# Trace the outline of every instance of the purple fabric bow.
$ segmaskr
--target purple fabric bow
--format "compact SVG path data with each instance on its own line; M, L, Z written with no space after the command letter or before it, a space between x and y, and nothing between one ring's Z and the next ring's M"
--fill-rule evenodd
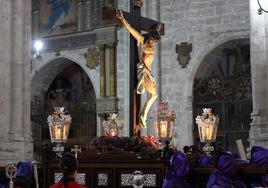
M185 154L181 152L177 152L171 157L170 162L170 167L166 174L166 176L163 182L163 188L186 188L190 187L186 182L184 178L184 176L188 173L190 168L189 165L188 160Z
M32 162L19 162L17 165L17 175L29 175L33 174L33 166Z
M198 159L197 160L197 166L203 168L211 167L213 162L213 157L209 155L200 155Z
M251 152L251 162L252 166L257 167L268 167L268 150L265 148L258 146L253 146Z
M246 187L246 186L240 179L236 177L236 170L237 162L234 155L229 152L222 152L219 156L217 161L216 163L216 167L217 169L212 172L207 183L207 188L227 188L231 187L242 188Z

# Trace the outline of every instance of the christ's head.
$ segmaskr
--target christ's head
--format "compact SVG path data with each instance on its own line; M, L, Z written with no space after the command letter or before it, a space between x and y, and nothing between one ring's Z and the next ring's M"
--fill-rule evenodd
M162 26L160 25L162 24L158 24L154 26L153 29L146 34L144 34L144 42L150 44L148 45L153 45L159 42L161 38L160 30Z
M152 46L156 44L160 41L161 37L160 36L156 31L152 31L152 32L147 33L149 34L144 34L144 43L149 45Z

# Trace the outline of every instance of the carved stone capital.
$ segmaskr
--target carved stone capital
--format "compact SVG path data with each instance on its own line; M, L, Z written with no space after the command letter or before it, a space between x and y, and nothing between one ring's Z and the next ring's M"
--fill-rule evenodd
M143 5L143 0L132 0L133 5L137 7L142 7Z
M177 59L182 68L185 68L189 62L190 58L191 60L190 54L192 51L192 43L185 42L181 42L181 43L176 45L176 52L178 55Z
M85 55L86 61L87 59L86 63L86 66L90 68L91 69L95 69L100 63L100 48L96 46L91 46L93 47L89 47L87 53Z
M118 112L119 111L118 107L118 103L119 99L116 97L100 97L102 98L98 98L96 102L96 108L97 114L101 115L102 114L107 113L111 113Z

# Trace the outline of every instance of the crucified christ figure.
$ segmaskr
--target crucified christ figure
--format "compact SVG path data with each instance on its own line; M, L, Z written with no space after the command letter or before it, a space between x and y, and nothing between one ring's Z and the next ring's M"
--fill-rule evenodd
M146 121L148 112L151 106L157 97L157 87L156 82L151 72L152 62L153 64L154 52L154 46L159 42L161 38L160 35L160 25L156 25L156 27L151 31L145 34L142 34L137 31L132 27L129 24L124 17L122 11L118 10L116 10L116 15L122 24L126 29L137 41L140 62L137 65L138 70L137 72L138 78L138 82L136 88L137 95L138 94L142 94L146 91L148 92L149 96L148 100L147 100L139 114L139 123L142 127L146 127Z

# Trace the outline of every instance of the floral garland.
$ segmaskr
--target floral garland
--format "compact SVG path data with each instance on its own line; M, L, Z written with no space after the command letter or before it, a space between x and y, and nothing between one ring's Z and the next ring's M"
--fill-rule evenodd
M93 139L89 144L89 148L93 150L96 149L100 149L104 147L113 148L117 148L123 151L131 151L135 153L143 152L152 153L156 151L160 148L161 144L161 143L151 136L145 136L137 137L139 136L129 137L122 137L112 136L114 137L106 136L101 136Z

